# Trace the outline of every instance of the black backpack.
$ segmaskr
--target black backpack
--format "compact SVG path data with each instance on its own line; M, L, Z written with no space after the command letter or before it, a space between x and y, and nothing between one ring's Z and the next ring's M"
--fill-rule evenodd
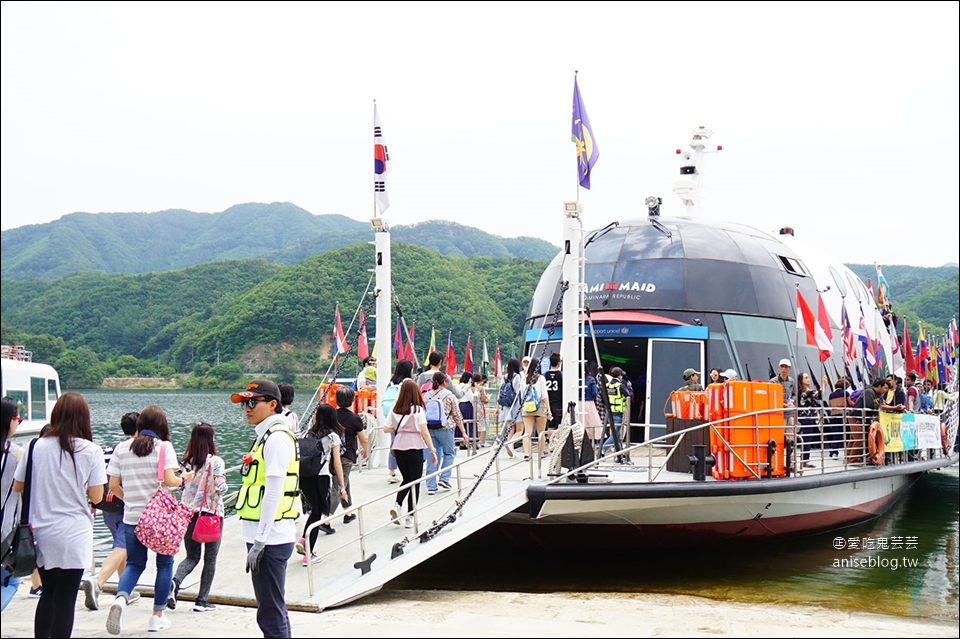
M302 437L298 440L298 445L300 457L299 474L300 477L316 477L320 472L326 459L326 455L321 438L311 431L306 431Z

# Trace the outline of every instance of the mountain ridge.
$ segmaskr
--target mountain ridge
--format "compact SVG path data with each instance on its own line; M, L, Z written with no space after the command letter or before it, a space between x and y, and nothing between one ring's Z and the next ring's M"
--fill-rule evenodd
M4 279L19 280L35 278L53 280L81 270L125 275L170 271L223 260L261 258L277 264L292 265L330 250L370 240L370 225L339 214L315 215L289 202L237 204L216 214L174 209L154 212L102 213L74 212L48 223L19 227L2 232L2 263L0 273ZM439 220L391 227L393 241L421 246L453 257L480 257L525 258L537 261L553 259L560 247L533 237L503 238L469 226Z

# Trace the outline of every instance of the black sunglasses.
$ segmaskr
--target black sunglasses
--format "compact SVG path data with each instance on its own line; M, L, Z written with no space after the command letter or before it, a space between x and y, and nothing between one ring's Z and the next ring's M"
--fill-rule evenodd
M240 402L241 407L247 408L251 410L255 409L255 408L258 403L272 401L268 399L263 397L256 397L244 400Z

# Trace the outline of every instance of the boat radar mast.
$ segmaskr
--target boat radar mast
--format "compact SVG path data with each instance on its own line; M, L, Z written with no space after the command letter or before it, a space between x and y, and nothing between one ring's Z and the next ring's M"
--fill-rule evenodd
M714 132L701 125L692 132L692 137L689 143L690 150L684 151L677 149L676 153L681 156L680 180L674 182L673 190L681 200L685 207L684 215L691 216L701 208L701 185L702 175L701 170L705 163L705 154L722 150L722 146L717 146L715 151L706 151L706 144Z

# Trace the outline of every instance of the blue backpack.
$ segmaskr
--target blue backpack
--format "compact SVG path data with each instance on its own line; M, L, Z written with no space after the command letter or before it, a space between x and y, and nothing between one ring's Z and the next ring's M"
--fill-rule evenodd
M392 409L399 395L401 385L389 383L384 391L383 396L380 402L380 406L381 414L386 418Z
M441 429L446 426L447 418L443 405L443 400L452 393L444 388L440 393L435 396L430 396L430 393L424 393L426 420L429 429Z
M500 387L498 393L497 403L499 406L508 408L512 406L516 397L516 391L511 380L504 379Z

